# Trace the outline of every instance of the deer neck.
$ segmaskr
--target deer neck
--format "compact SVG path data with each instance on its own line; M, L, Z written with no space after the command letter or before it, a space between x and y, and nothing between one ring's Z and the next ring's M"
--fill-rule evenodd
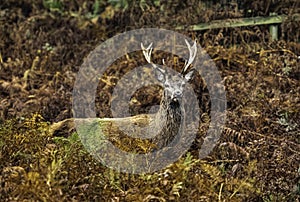
M162 117L166 118L170 118L170 121L174 121L178 119L176 118L181 118L181 107L179 102L175 102L169 99L162 99L159 112Z
M182 110L180 104L167 99L162 99L161 103L160 104L160 108L156 115L154 122L155 126L154 125L155 129L158 133L153 140L159 149L170 144L174 138L178 135L180 128L182 120Z
M182 108L179 103L173 101L173 103L170 99L166 99L163 97L162 101L161 101L159 110L156 115L155 121L157 126L160 126L163 131L166 132L166 130L178 132L179 126L180 128L182 117Z

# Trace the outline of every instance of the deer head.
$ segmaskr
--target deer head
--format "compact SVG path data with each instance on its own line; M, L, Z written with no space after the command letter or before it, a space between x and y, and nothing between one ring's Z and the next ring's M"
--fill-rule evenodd
M192 79L194 74L195 70L194 68L190 69L188 69L189 67L193 62L195 58L197 51L196 40L193 45L193 46L190 45L186 39L185 41L189 50L189 59L186 61L181 73L176 74L174 75L166 72L166 70L159 67L151 61L151 54L153 49L152 46L152 42L146 49L142 43L141 42L141 47L143 51L144 56L147 62L154 68L156 77L159 82L161 82L164 88L164 95L163 95L166 100L172 103L173 102L178 103L182 97L183 95L183 91L186 83ZM164 65L164 61L163 59L163 63Z

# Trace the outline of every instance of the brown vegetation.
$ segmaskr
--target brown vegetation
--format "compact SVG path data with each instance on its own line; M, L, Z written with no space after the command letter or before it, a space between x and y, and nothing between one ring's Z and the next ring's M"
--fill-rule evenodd
M201 103L202 120L197 137L188 153L167 168L152 174L138 175L119 173L104 166L91 157L82 145L75 131L70 131L72 122L65 121L72 117L71 109L72 90L76 74L85 57L101 42L122 31L145 27L159 27L171 29L179 25L189 25L218 19L257 15L268 16L270 12L289 15L300 12L299 3L295 0L269 1L245 1L245 10L239 10L232 4L221 5L217 3L208 9L202 1L153 1L145 3L130 1L127 7L119 8L108 1L92 1L46 0L42 1L22 0L2 0L0 7L0 178L0 201L188 201L299 201L300 197L300 75L300 52L299 37L300 23L289 19L280 26L280 41L270 41L268 26L220 29L197 32L181 32L197 40L215 62L224 80L227 96L227 121L218 144L207 158L201 160L197 158L202 139L208 127L210 110L209 93L204 82L199 78L194 81L195 90ZM119 79L129 70L142 63L143 59L141 51L123 57L111 65L99 83L96 100L97 117L111 117L110 106L113 89ZM159 87L154 86L137 92L132 99L131 108L132 115L148 112L152 105L160 103ZM66 125L57 133L53 134L50 130L55 126L55 121ZM115 139L115 145L131 145L130 139ZM178 65L176 57L169 56L169 62ZM159 53L155 56L161 59Z

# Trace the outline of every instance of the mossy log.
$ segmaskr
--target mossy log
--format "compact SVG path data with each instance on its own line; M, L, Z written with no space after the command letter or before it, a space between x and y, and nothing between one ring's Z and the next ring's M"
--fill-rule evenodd
M155 114L145 115L147 114L136 115L136 116L121 118L86 118L78 119L72 118L68 119L55 123L50 126L50 133L54 136L67 136L76 131L75 128L76 128L81 137L88 136L89 139L93 138L94 141L98 140L98 143L101 139L105 138L117 146L127 151L133 150L141 152L146 152L154 146L150 139L140 138L141 134L145 136L151 132L150 130L154 130L153 125L155 117Z
M300 15L298 14L294 14L293 16L281 15L262 17L258 16L260 17L241 18L233 19L219 20L215 20L208 23L201 23L196 25L186 26L180 26L176 27L176 29L181 30L183 29L192 31L196 31L212 29L221 28L230 28L246 26L266 25L271 24L278 24L283 22L288 19L299 21L300 19Z

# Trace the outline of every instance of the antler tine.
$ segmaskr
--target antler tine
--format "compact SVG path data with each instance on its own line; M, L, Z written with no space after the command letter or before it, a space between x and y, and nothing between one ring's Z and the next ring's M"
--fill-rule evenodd
M184 67L182 71L182 73L186 72L188 68L193 62L196 56L197 52L197 43L195 39L194 43L192 47L186 39L185 38L185 43L187 44L189 51L189 57L188 61L185 61L185 63Z
M148 63L152 63L151 60L151 54L153 49L152 46L153 43L151 43L146 49L143 44L144 43L141 43L141 47L143 52L143 54L145 58Z

